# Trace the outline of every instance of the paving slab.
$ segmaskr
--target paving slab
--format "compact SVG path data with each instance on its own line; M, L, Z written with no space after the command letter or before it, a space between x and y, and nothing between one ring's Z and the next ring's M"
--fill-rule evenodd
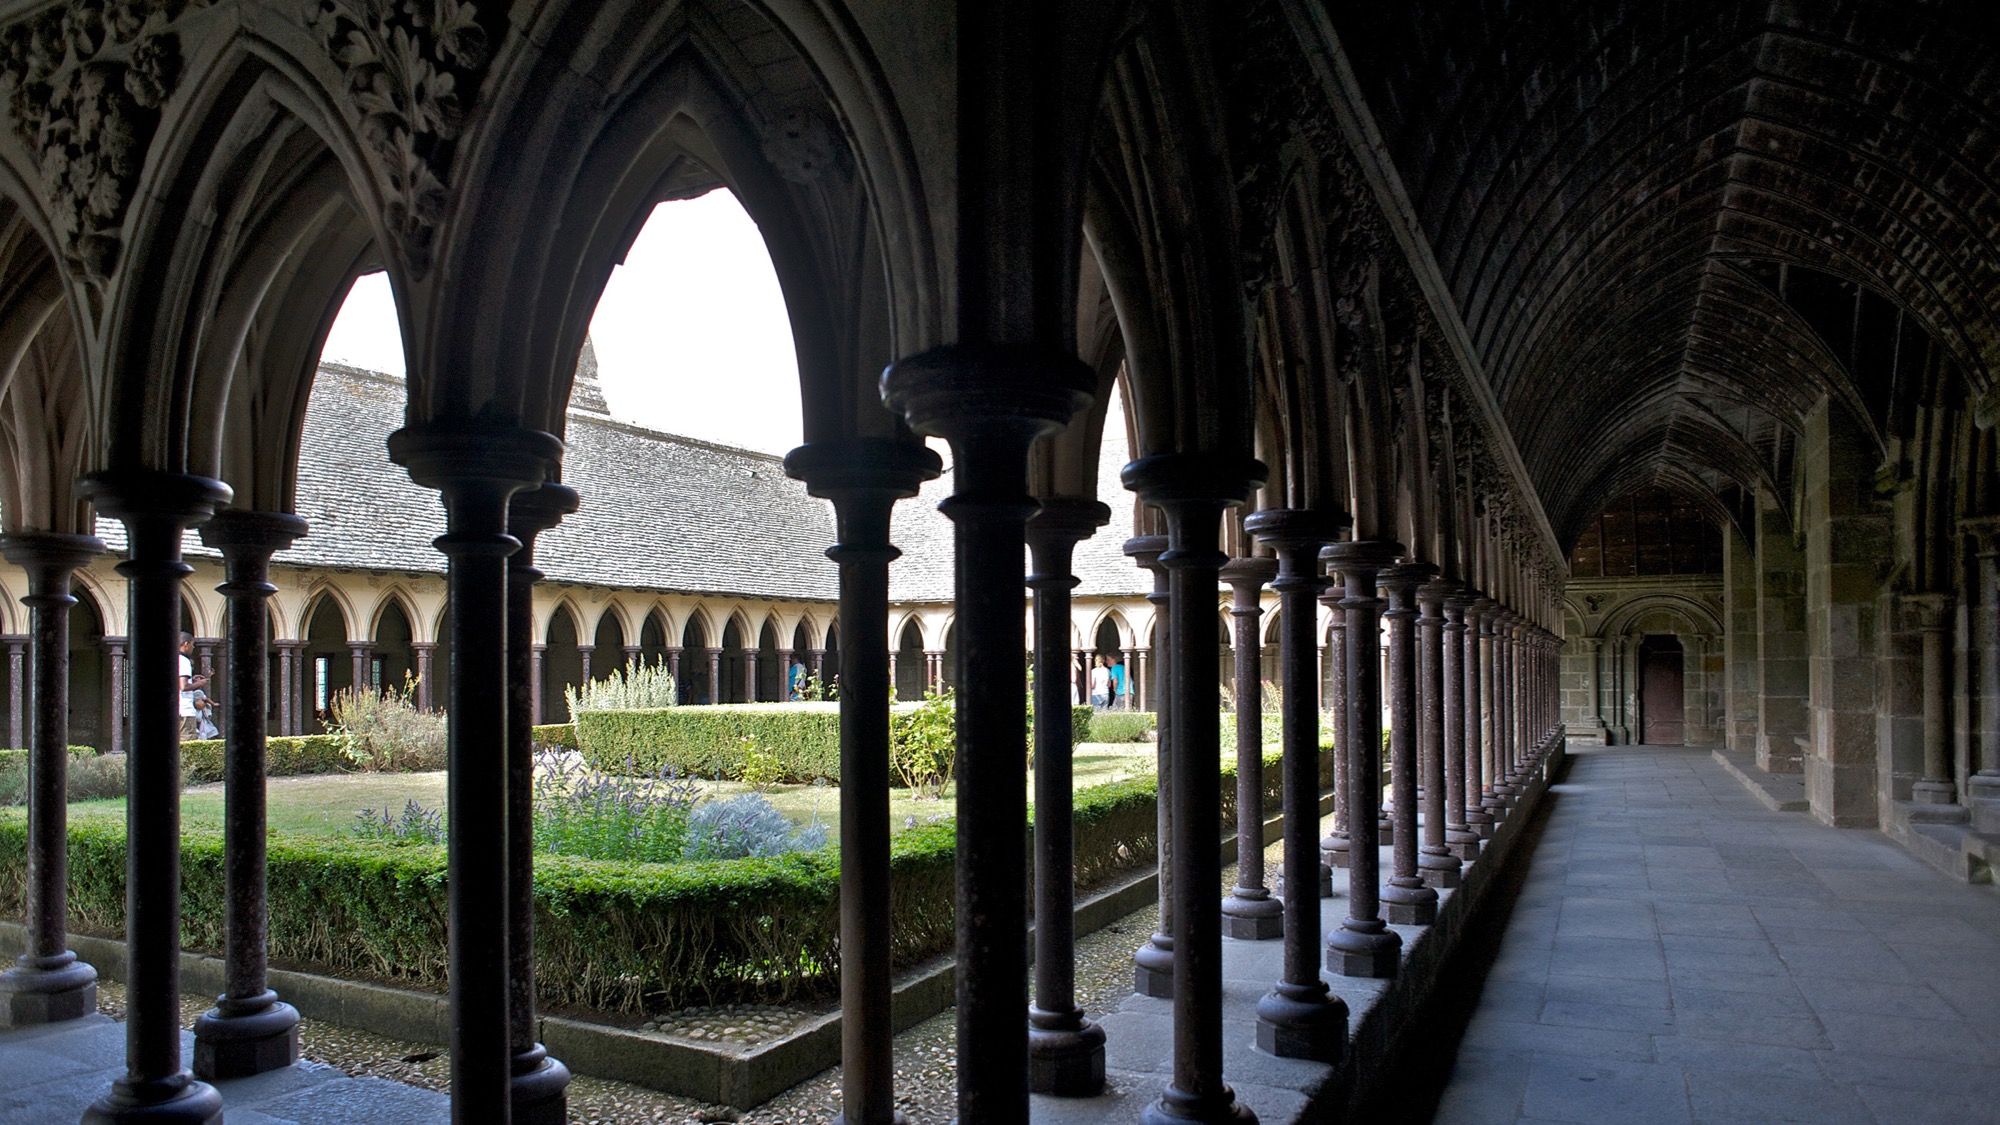
M2000 1125L2000 899L1917 862L1876 831L1828 828L1753 795L1708 748L1573 747L1567 775L1549 790L1546 829L1535 842L1514 908L1527 920L1509 918L1434 1117L1436 1122L1772 1122Z

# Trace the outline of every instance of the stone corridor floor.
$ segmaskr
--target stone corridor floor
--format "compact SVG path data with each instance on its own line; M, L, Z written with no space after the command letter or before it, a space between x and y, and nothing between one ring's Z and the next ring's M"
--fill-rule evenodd
M1785 1122L1971 1125L2000 1122L2000 893L1948 880L1872 831L1828 829L1802 813L1768 812L1702 748L1572 747L1573 762L1558 787L1433 1120L1444 1125L1490 1125L1497 1122L1681 1123Z

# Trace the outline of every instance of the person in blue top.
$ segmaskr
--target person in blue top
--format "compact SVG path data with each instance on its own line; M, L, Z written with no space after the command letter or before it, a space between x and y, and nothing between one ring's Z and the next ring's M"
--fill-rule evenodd
M1126 668L1121 655L1114 653L1112 657L1111 673L1112 693L1111 705L1113 709L1124 709L1128 704L1126 674Z

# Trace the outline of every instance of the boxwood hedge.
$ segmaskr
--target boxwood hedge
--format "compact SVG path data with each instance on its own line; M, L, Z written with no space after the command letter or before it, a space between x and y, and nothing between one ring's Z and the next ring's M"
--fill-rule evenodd
M337 735L320 734L303 736L271 736L266 739L266 774L273 777L348 772L356 767L345 751L345 740ZM182 741L181 746L184 785L224 781L225 741L220 739Z

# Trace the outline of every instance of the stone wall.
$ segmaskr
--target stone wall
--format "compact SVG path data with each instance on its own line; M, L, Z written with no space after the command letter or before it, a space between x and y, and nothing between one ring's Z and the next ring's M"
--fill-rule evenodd
M1562 714L1574 743L1627 744L1641 739L1639 646L1647 635L1672 635L1683 649L1683 697L1685 742L1689 745L1722 745L1725 733L1724 580L1721 574L1573 579L1567 587L1562 662Z

